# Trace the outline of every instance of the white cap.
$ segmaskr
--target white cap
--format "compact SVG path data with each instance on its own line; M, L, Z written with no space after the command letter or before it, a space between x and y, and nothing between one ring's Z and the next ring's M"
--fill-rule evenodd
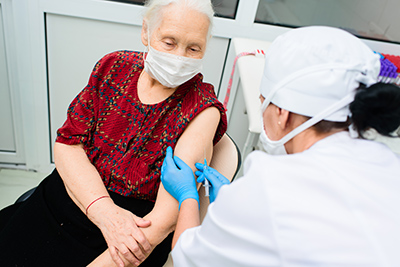
M312 117L329 107L333 106L345 97L352 98L343 106L338 106L337 110L333 110L322 119L340 122L346 121L350 113L348 105L354 98L355 92L361 82L368 86L377 82L380 69L380 56L376 54L360 40L346 31L335 28L322 26L311 26L292 30L278 37L267 50L265 66L260 88L260 92L266 99L265 104L271 102L280 107L296 114Z

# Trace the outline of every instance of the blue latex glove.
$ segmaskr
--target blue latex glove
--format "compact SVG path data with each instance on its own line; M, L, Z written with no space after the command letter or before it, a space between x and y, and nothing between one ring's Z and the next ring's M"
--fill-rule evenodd
M197 190L195 179L192 169L182 160L176 156L173 157L173 151L171 147L168 147L166 155L161 170L161 181L163 185L167 192L171 194L179 203L179 208L184 200L190 198L196 199L199 204L199 196Z
M197 182L199 183L203 183L205 178L211 183L210 192L210 197L209 195L210 203L211 203L215 200L221 187L225 185L230 183L229 180L217 171L209 166L204 170L204 164L200 163L196 163L195 165L198 170L195 174L198 176Z

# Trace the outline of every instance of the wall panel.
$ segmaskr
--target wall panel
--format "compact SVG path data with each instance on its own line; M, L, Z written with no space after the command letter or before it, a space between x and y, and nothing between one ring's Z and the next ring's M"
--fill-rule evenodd
M47 60L48 76L50 127L50 140L53 145L57 129L62 125L66 118L66 112L69 104L72 100L86 85L91 71L96 62L107 53L118 50L123 50L146 51L140 39L141 26L137 26L69 16L46 13L46 20ZM204 60L204 69L203 67L204 80L213 84L217 89L219 86L229 41L228 39L220 38L213 38L210 41Z
M1 134L0 143L0 151L5 152L15 152L16 150L14 126L13 121L12 104L11 100L10 91L9 75L7 65L7 57L5 41L6 39L4 28L3 17L4 19L2 6L0 3L0 115Z

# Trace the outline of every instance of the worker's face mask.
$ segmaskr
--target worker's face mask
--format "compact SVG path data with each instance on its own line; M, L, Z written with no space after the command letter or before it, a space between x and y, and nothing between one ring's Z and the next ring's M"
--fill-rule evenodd
M267 135L265 131L263 116L263 114L265 111L269 103L265 103L265 100L264 102L261 111L261 117L262 127L260 135L260 141L262 145L264 150L269 154L274 155L283 155L287 154L287 152L284 145L286 142L282 142L283 139L276 141L271 140Z
M279 140L275 141L269 139L264 129L264 124L260 135L260 141L262 144L265 151L270 154L275 155L282 155L287 154L284 144L285 144L290 140L300 133L326 118L333 113L349 105L353 101L354 97L354 92L351 93L342 98L342 99L323 110L319 113L296 128ZM271 102L265 99L261 108L262 114L264 113L267 107Z
M283 155L287 154L287 152L284 145L280 142L270 140L265 132L265 131L263 128L260 134L260 141L262 145L264 150L269 154L274 155Z
M181 85L189 80L202 70L202 59L195 59L158 51L150 46L150 36L149 34L149 39L148 52L146 57L144 61L144 69L151 77L155 79L159 82L166 87L171 88L175 88Z

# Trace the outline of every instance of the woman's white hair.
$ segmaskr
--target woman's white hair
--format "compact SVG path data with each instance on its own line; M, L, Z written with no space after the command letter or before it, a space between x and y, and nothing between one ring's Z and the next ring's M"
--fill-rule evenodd
M183 7L192 9L201 13L207 16L209 20L209 24L208 37L210 36L213 23L214 10L212 5L211 0L147 0L145 4L146 8L144 14L144 18L147 23L147 27L149 27L150 34L152 34L153 30L158 27L161 22L162 15L163 9L171 4L175 4L179 7Z

